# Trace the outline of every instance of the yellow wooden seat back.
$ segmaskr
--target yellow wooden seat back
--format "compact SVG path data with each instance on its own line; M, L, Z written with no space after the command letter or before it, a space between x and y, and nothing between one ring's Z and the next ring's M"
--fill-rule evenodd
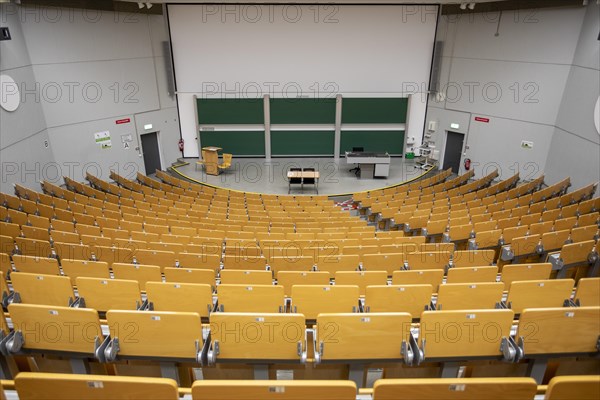
M470 251L455 251L453 255L453 265L455 268L488 266L492 264L494 260L495 254L495 250L474 250Z
M274 256L269 259L269 265L277 278L280 272L289 271L311 271L314 265L314 258L311 256Z
M455 268L449 269L447 275L446 283L468 283L491 282L496 282L497 274L497 267L493 266L487 267L477 267Z
M83 400L90 400L113 399L117 400L150 398L175 400L179 399L177 384L173 379L94 375L84 375L49 373L39 373L21 372L15 379L15 386L20 400L27 400L44 399L48 400L68 397Z
M360 295L364 297L367 286L376 285L387 285L387 271L379 271L373 270L371 271L340 271L335 273L335 285L351 285L358 286Z
M426 284L431 285L434 292L437 292L439 286L442 282L444 274L444 269L431 269L433 270L401 271L394 271L392 278L392 285L403 285Z
M148 282L146 285L146 292L148 301L152 303L154 311L166 311L193 312L197 313L202 317L208 317L213 307L212 286L205 284L179 283L167 282Z
M17 271L22 272L37 274L56 275L60 275L59 265L58 260L54 258L30 256L18 255L12 255L13 262Z
M600 332L600 307L574 307L568 308L558 307L556 308L528 308L521 313L516 335L518 339L522 338L525 358L530 355L558 355L562 353L570 354L577 353L592 353L597 352L597 343Z
M175 267L176 265L177 257L173 251L152 250L146 249L137 249L133 254L134 258L137 262L139 264L155 265L160 267L161 272L166 267Z
M581 278L578 283L574 298L575 300L579 300L581 306L600 306L600 278Z
M478 249L481 249L497 247L500 239L502 235L502 230L500 229L476 232L476 237L472 241L476 244Z
M543 246L545 252L557 250L561 249L570 236L570 229L558 231L552 232L547 232L542 234L541 238L541 242Z
M515 281L511 283L508 292L507 303L510 303L510 307L518 314L522 312L524 308L536 308L559 307L563 305L564 301L570 299L574 283L573 279L546 279L548 280L528 281Z
M587 264L589 255L595 245L595 240L589 240L587 241L569 244L564 245L561 249L560 253L560 257L565 265L579 263L583 264Z
M542 280L549 279L552 271L552 265L549 263L535 263L533 264L511 264L503 266L501 277L501 281L505 283L505 287L507 290L514 281L537 280Z
M536 396L537 387L536 382L531 378L422 378L418 379L382 379L375 382L373 390L373 400L472 400L491 399L531 400Z
M132 248L119 245L119 246L114 247L96 246L93 252L97 260L104 261L108 263L109 267L114 263L132 263L134 250Z
M86 306L103 312L110 309L117 310L135 310L138 304L141 303L141 297L139 285L137 281L130 280L77 277L76 281L79 297L84 299Z
M24 342L24 349L32 350L69 352L94 354L96 340L99 345L104 340L97 311L89 308L77 308L35 305L12 303L8 307L15 331L19 331L23 334Z
M502 337L509 337L514 315L513 311L508 309L486 310L476 309L472 310L450 311L424 311L421 316L418 342L421 349L425 340L425 361L429 358L471 357L480 356L492 357L501 356L500 346Z
M19 250L22 255L42 257L47 257L52 254L51 247L49 242L45 241L20 237L16 237L14 240Z
M215 285L215 271L210 269L202 269L188 268L183 267L183 268L164 268L164 274L166 282L178 282L189 283L206 284L211 285L214 289Z
M594 376L557 376L551 379L546 390L545 400L569 400L573 399L584 400L597 400L600 396L600 375Z
M411 325L412 317L407 313L347 313L329 314L325 313L317 315L316 330L316 338L317 348L322 361L377 360L397 360L402 358L401 352L402 342L407 340Z
M221 260L221 254L188 253L180 253L178 256L179 266L184 268L197 269L210 269L216 271L220 268Z
M265 258L261 256L249 256L237 254L225 254L223 258L223 265L225 269L250 270L265 270L267 263Z
M110 274L107 262L96 261L76 260L61 260L61 266L64 274L70 278L73 285L75 285L76 277L90 277L108 279L110 278Z
M406 259L408 266L410 270L419 270L442 269L448 265L451 258L451 252L439 251L432 251L430 252L422 252L412 253L406 254Z
M220 280L221 284L230 284L253 285L272 285L273 283L272 271L240 270L229 270L225 269L220 272Z
M138 282L141 290L145 290L146 283L151 281L158 282L162 281L161 269L159 266L153 265L126 264L122 263L113 263L112 268L115 279L134 280Z
M280 271L277 275L277 286L281 286L284 287L284 292L286 297L290 297L292 293L292 287L295 285L328 285L330 280L330 276L328 272L311 271L307 272L303 271Z
M436 304L437 308L443 310L457 310L480 309L493 309L497 303L501 302L504 288L504 284L500 282L485 282L481 283L451 283L440 285L438 291L437 303Z
M314 381L306 380L302 381L282 380L273 381L229 380L225 382L216 380L197 380L192 386L192 396L194 400L230 400L234 398L238 400L304 400L314 398L325 400L354 400L356 396L356 385L350 381Z
M404 264L405 257L403 253L387 253L385 254L367 254L363 255L362 259L362 263L363 269L367 271L372 270L383 270L387 271L388 276L391 276L394 272L399 270Z
M326 255L321 252L320 251L316 258L317 270L322 271L329 272L331 277L334 277L335 273L339 271L354 271L358 269L359 263L359 255Z
M381 286L368 286L366 290L365 303L366 311L379 313L390 312L405 312L410 314L415 318L419 318L425 307L430 305L433 290L431 285L403 285Z
M69 306L69 299L75 300L75 297L70 279L68 277L48 275L13 272L11 278L14 292L18 292L22 303L27 304L34 304L56 306Z
M294 285L292 288L292 311L299 313L304 314L306 318L311 320L316 318L319 313L346 313L358 311L359 290L358 286L326 285Z
M254 312L275 313L283 311L284 303L284 291L283 287L268 285L246 285L222 284L217 289L218 305L219 311L230 312Z
M203 347L201 318L197 313L178 312L134 311L110 310L105 314L112 339L119 338L119 356L144 357L160 357L169 358L196 359L198 349Z
M305 350L304 342L305 336L305 316L300 314L248 313L227 313L215 313L211 315L211 337L213 348L216 340L219 344L219 354L216 359L228 360L288 360L297 361L301 360L301 354L298 354L298 343L302 343L301 349Z

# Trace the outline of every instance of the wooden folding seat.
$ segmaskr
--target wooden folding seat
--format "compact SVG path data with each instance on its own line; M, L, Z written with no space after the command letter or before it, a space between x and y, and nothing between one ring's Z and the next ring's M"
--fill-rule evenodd
M218 310L222 312L259 312L272 313L283 312L285 309L284 291L283 287L268 285L245 285L223 284L218 286L217 292L218 302Z
M600 220L600 214L597 212L592 212L594 213L580 215L578 219L577 224L579 227L593 225L598 225Z
M4 222L0 222L0 233L4 236L10 237L14 240L16 238L21 236L21 229L19 225L17 224L10 223ZM25 225L26 228L33 228L28 226L27 226Z
M4 253L0 253L0 272L2 272L3 273L5 278L7 277L9 271L12 272L12 268L10 256L8 254Z
M548 254L548 260L552 265L554 270L558 270L557 278L565 278L569 269L582 266L584 267L591 266L596 269L598 266L598 262L593 262L593 256L596 251L597 253L596 242L592 240L563 245L560 252ZM595 274L594 269L589 272L592 277Z
M582 306L600 306L600 278L581 278L578 283L576 291L574 297L574 301L578 304Z
M89 246L90 250L94 252L96 246L112 247L113 243L113 239L109 237L94 236L86 235L80 235L81 244Z
M529 226L529 233L530 235L534 235L538 234L541 235L550 232L554 229L554 221L548 221L544 222L534 223L530 225Z
M97 224L95 222L95 218L93 215L85 214L73 213L73 220L77 225L81 224L84 225L89 225L93 226Z
M496 399L531 400L536 396L537 388L536 382L530 378L420 378L418 379L382 379L375 382L373 389L373 400L413 400L417 399L428 400L465 400Z
M359 294L359 290L358 286L348 286L336 285L332 286L326 285L321 286L317 285L294 285L292 288L292 311L303 314L307 320L314 320L319 313L345 313L358 311Z
M117 219L102 217L96 217L96 222L99 227L104 228L119 229L120 225L120 221L121 220Z
M141 290L145 290L146 284L148 282L162 282L161 268L156 265L116 263L112 263L112 268L113 274L115 279L130 280L134 280L138 282Z
M552 232L548 232L541 235L541 244L544 252L556 251L561 249L563 245L568 243L570 236L570 229L565 229L567 230L563 230Z
M389 277L396 271L400 270L404 266L405 257L403 253L388 253L384 254L365 254L362 258L362 269L367 271L386 270Z
M182 244L175 243L161 242L151 242L147 244L146 249L149 250L161 251L172 252L177 256L180 252L184 252L186 246Z
M45 229L51 229L51 223L50 219L44 217L33 215L28 215L29 225ZM67 227L66 231L74 232L74 226L72 223L58 220L52 220L52 224L57 222L59 226L64 222Z
M541 245L541 235L531 235L513 238L510 244L507 244L501 247L501 253L498 262L500 268L503 264L517 262L522 259L534 256L540 256L543 252Z
M261 256L248 256L236 254L225 254L223 257L223 267L226 269L251 270L265 270L267 263L265 258Z
M506 338L510 335L514 314L512 310L501 309L482 310L477 304L474 309L458 310L424 311L421 315L418 342L420 349L423 350L425 362L452 360L466 360L478 357L492 359L501 359L503 354L500 348L502 338ZM456 376L457 368L450 365L443 364L441 378L450 378ZM490 327L494 327L492 336Z
M433 289L431 285L426 284L424 285L393 285L391 286L379 285L368 286L366 289L365 302L364 306L366 312L384 313L391 312L405 312L410 314L415 318L419 318L422 312L430 305Z
M220 280L221 284L229 284L252 285L273 285L273 276L271 271L241 270L229 270L225 269L220 272Z
M420 270L394 271L392 278L392 285L404 285L427 284L431 285L434 292L437 292L439 286L442 282L444 275L444 269L433 269L431 270Z
M146 242L148 243L153 242L159 242L160 240L160 236L162 236L158 233L135 231L132 230L130 233L130 237L132 240Z
M565 301L570 299L575 282L571 279L547 279L549 280L531 281L513 281L509 288L506 303L516 314L520 314L525 308L540 308L559 307L563 305Z
M547 400L566 400L570 399L593 400L600 398L600 376L555 376L550 381L547 388L545 398Z
M359 257L359 261L362 261L364 255L371 253L378 253L379 247L374 245L367 245L363 246L362 244L358 246L345 246L340 248L340 252L344 255L356 255Z
M104 312L110 309L121 310L136 310L142 303L139 285L137 281L130 280L77 277L76 282L79 297L86 307L95 309L99 311Z
M76 232L80 234L81 235L100 236L105 232L98 226L94 226L82 224L77 224L75 228L76 228ZM61 230L66 230L63 228L61 228ZM53 221L53 225L54 227L54 223ZM58 227L55 229L59 229ZM109 236L107 235L105 234L105 236ZM113 230L116 231L118 230Z
M135 263L155 265L159 266L161 268L161 272L165 267L175 267L177 260L177 255L172 251L164 251L143 249L139 249L133 252L133 262Z
M468 224L458 225L452 225L449 227L448 232L443 234L442 241L445 242L463 242L471 238L473 233L473 225L469 223Z
M71 232L66 232L54 230L53 229L50 233L52 242L68 243L75 244L79 244L81 243L79 234Z
M456 245L453 243L423 243L419 244L417 252L448 252L452 253L455 251ZM412 251L406 251L406 253L410 253Z
M161 282L148 282L146 285L146 293L150 310L159 311L193 312L197 313L203 318L208 318L213 309L212 285L203 284Z
M493 265L495 253L494 250L468 250L466 251L454 251L452 258L452 266L455 268L473 267L486 266Z
M61 262L65 259L72 260L88 260L92 258L92 254L96 254L90 248L89 246L80 244L66 243L54 242L53 247L54 251L58 257ZM97 246L96 250L99 248Z
M571 357L579 355L583 356L598 353L598 338L600 330L600 307L557 307L555 308L528 308L522 311L515 337L519 339L519 345L522 359L529 359L529 368L532 372L532 376L538 384L542 383L549 358Z
M201 318L197 313L179 312L137 311L111 310L106 313L106 317L112 339L107 348L107 361L111 362L118 359L145 357L149 359L184 360L191 362L199 362L199 353L203 346Z
M497 267L487 267L482 267L453 268L448 270L447 275L446 283L471 283L492 282L496 282L497 274Z
M558 219L554 221L554 229L557 231L565 230L569 230L577 226L577 219L576 215L571 217Z
M13 255L12 258L16 271L34 274L56 275L60 275L60 272L58 260L54 258L30 256L17 255Z
M232 362L260 362L264 363L283 362L288 364L301 363L306 356L305 333L305 317L300 314L258 313L244 313L227 312L223 313L212 313L211 318L211 350L209 350L209 363ZM218 352L213 351L218 345Z
M174 282L204 284L210 285L213 289L216 287L215 278L215 271L210 269L181 268L166 268L163 270L166 282Z
M19 254L30 256L44 257L48 257L52 254L52 250L49 242L40 240L17 237L15 241Z
M500 279L505 285L506 291L514 281L540 280L548 280L552 271L552 267L550 263L534 263L532 264L510 264L503 267Z
M484 282L482 283L449 283L440 285L438 289L438 295L436 303L436 309L443 310L493 309L501 302L504 288L504 284L500 282Z
M6 343L6 348L9 353L18 354L32 352L36 353L57 352L63 355L72 354L77 357L94 357L96 345L101 343L104 339L97 310L53 305L37 305L12 303L8 307L14 327L14 339ZM17 340L15 336L19 336L23 340ZM64 397L64 393L60 397Z
M308 272L302 271L279 271L277 274L277 286L282 286L284 289L284 293L286 297L290 297L292 292L292 287L295 285L328 285L330 280L330 275L326 272L312 271Z
M27 225L28 221L28 215L24 212L19 211L12 209L8 209L7 212L7 217L6 222L8 222L20 225L20 226Z
M406 259L406 266L411 270L443 269L449 265L452 256L452 252L440 251L432 251L428 252L409 253L405 255Z
M335 285L358 286L360 295L365 296L366 288L371 285L387 285L387 271L339 271L335 273Z
M13 238L8 236L0 235L0 253L9 255L14 253L16 249L15 247L15 243Z
M69 306L70 301L75 301L75 297L70 279L68 277L17 272L11 273L11 280L15 297L15 302L20 302L26 304L36 304L54 306Z
M221 265L221 257L220 253L218 254L196 253L180 253L177 255L177 259L179 267L194 269L211 269L213 272L219 270Z
M373 313L368 314L342 313L333 314L327 313L321 313L317 316L316 325L316 345L315 356L317 363L334 362L352 362L395 361L402 360L401 348L410 330L412 318L409 313Z
M313 398L318 398L324 400L354 400L356 396L356 385L349 381L339 381L281 380L273 381L229 380L225 382L214 380L197 380L192 386L192 398L200 400L229 400L233 398L240 400L253 400L257 399L272 400L301 400Z
M590 226L585 226L573 228L570 233L570 237L573 243L585 241L592 240L596 238L600 238L600 230L597 225L588 225Z
M75 260L62 260L61 265L62 270L65 276L68 276L71 280L71 282L74 286L77 277L92 277L97 278L110 279L110 274L108 264L104 262L97 261Z
M495 248L499 246L499 242L502 236L502 229L496 229L494 230L477 232L475 238L469 240L469 249L482 249Z
M321 271L329 272L332 278L337 271L356 271L359 266L359 257L356 255L329 255L327 250L324 252L319 252L315 258L315 262L318 270Z

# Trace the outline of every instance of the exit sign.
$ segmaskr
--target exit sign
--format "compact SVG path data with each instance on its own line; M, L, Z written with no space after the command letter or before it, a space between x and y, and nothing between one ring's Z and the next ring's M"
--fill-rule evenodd
M475 121L480 122L489 123L490 119L489 118L479 117L474 117Z
M116 124L121 124L130 123L130 118L126 118L122 119L116 120Z

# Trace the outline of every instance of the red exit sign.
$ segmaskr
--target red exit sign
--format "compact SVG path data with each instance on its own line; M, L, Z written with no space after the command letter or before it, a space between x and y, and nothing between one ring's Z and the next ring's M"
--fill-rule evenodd
M490 119L489 118L479 117L474 117L475 121L480 122L489 123Z
M121 124L130 123L130 118L126 118L122 119L116 120L116 124Z

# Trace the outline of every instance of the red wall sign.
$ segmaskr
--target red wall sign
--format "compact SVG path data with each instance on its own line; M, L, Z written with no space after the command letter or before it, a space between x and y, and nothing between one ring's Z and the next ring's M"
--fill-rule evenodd
M479 117L474 117L475 121L480 122L489 123L489 118Z
M116 124L121 124L130 123L130 118L124 118L126 119L122 119L116 120Z

